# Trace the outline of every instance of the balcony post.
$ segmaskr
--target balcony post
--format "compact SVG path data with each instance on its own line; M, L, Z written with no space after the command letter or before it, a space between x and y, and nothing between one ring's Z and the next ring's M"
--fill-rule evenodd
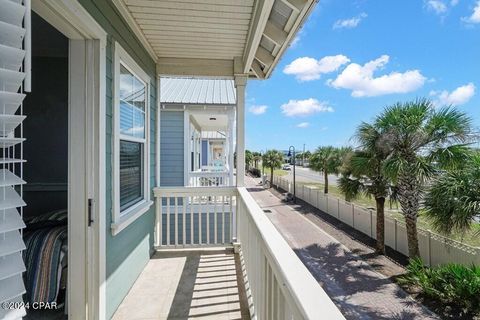
M234 112L230 112L228 116L228 129L227 133L228 141L227 140L226 144L228 147L228 152L227 156L228 162L228 172L229 176L228 178L229 182L228 186L233 186L234 176L234 139L233 141L234 133L234 120L235 116Z
M237 172L236 180L236 184L239 188L245 185L244 181L245 175L245 90L247 79L247 75L243 74L238 74L240 75L235 75L235 84L237 101L236 110L236 149L237 159L236 174Z

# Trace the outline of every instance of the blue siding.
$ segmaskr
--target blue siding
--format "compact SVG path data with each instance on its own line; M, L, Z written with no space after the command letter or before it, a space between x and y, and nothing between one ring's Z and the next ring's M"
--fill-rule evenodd
M112 152L113 96L112 92L113 80L113 43L118 42L151 78L150 97L150 128L151 156L150 160L151 186L155 186L155 134L156 122L155 118L156 110L156 68L155 61L151 58L118 12L111 0L79 0L82 5L102 27L108 34L106 53L106 176L106 312L103 318L110 319L121 302L149 260L153 250L153 236L155 220L154 207L115 236L111 234L112 210L112 168L113 156Z
M160 186L184 186L184 111L162 111L160 118L160 171Z

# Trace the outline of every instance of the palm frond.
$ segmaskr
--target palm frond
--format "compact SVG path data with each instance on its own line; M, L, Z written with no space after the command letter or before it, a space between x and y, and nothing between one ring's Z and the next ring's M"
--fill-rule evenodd
M453 145L445 147L440 147L434 150L428 155L427 160L432 163L436 165L440 169L449 170L453 170L458 169L464 167L467 162L471 159L472 154L472 150L465 144L461 144L459 145Z
M359 179L354 179L344 176L342 176L337 180L338 186L341 191L346 197L348 199L355 199L361 194L365 191L365 187Z
M480 166L473 165L459 171L449 172L436 179L430 188L424 200L424 204L426 211L426 216L431 219L435 228L442 232L449 233L455 230L463 232L469 230L475 218L480 218ZM480 160L473 159L473 164L479 164Z
M276 150L268 150L262 157L262 162L264 167L270 168L272 169L276 169L280 168L283 163L283 155L280 151Z
M446 106L433 113L425 125L426 136L428 137L427 142L436 144L453 143L466 143L471 132L472 124L472 119L463 112L451 106Z

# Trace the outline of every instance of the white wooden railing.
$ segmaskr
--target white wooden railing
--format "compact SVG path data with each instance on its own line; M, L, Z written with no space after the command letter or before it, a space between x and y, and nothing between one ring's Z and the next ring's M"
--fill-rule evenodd
M189 187L201 187L226 186L230 186L229 172L225 171L193 171L189 173Z
M245 188L238 188L238 204L237 241L241 243L240 250L244 266L244 275L247 279L247 289L252 316L259 319L344 319L342 314L299 259Z
M333 320L345 318L286 242L245 188L223 187L225 188L211 187L194 188L190 187L153 189L156 199L156 248L214 246L235 244L240 255L250 311L252 319L326 319Z
M234 229L237 190L233 187L180 187L174 188L163 187L154 189L156 200L156 247L190 247L206 245L216 245L231 244L235 235Z

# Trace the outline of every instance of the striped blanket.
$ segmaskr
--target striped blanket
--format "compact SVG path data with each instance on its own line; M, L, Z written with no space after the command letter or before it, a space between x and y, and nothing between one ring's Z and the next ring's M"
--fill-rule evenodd
M27 227L24 234L24 239L26 246L24 253L24 258L27 269L25 275L25 282L27 289L27 296L26 300L31 303L36 302L52 302L56 301L60 287L60 280L62 272L62 259L65 255L61 248L67 245L67 228L66 211L58 211L27 220Z

